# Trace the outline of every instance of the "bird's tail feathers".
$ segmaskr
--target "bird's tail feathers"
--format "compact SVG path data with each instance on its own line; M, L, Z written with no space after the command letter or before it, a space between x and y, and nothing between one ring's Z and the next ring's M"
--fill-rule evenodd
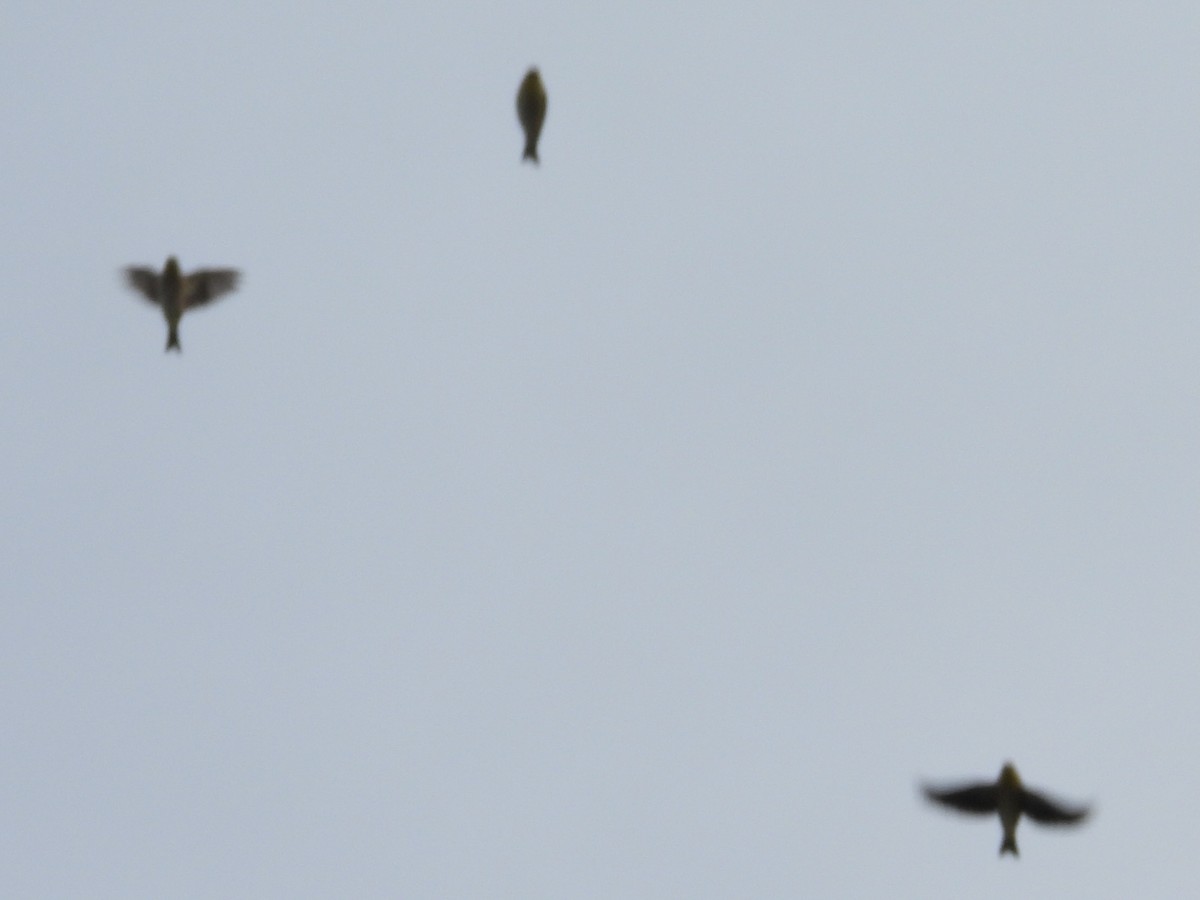
M999 855L1002 856L1010 852L1014 857L1019 857L1019 851L1015 839L1015 835L1006 835L1004 838L1000 848Z

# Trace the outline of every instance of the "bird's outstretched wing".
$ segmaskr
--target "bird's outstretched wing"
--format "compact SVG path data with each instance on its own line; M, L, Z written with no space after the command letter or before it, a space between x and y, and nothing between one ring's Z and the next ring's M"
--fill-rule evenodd
M186 304L188 308L204 305L235 289L240 277L239 271L234 269L209 269L196 271L187 276L188 291Z
M158 286L159 276L154 270L143 267L130 266L124 269L125 278L128 286L135 290L151 303L159 304Z
M974 784L945 789L940 789L929 786L923 788L924 794L929 800L965 813L978 814L996 813L997 809L997 791L994 784Z
M1086 818L1090 811L1087 807L1068 807L1041 794L1026 789L1022 795L1022 811L1036 822L1043 824L1070 824L1077 823Z

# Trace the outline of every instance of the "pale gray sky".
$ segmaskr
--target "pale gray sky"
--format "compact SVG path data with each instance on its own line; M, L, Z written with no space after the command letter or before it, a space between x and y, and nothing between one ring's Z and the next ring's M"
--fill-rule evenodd
M235 3L46 5L15 2L0 29L1 266L0 516L0 896L24 898L593 898L1186 896L1199 880L1200 365L1199 7L1186 3L662 4ZM917 799L917 781L992 777L1010 757L1030 783L1099 807L1077 832L1021 826L1021 860L998 860L999 824L947 816ZM164 355L165 322L118 280L122 265L160 265L174 253L185 267L240 266L242 290L182 320L182 356ZM523 164L513 94L528 65L540 66L550 98L539 169Z

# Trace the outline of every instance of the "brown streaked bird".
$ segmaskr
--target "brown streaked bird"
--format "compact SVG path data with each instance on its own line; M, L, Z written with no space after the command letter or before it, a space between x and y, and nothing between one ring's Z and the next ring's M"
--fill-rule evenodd
M525 145L522 160L531 160L536 164L540 164L537 152L537 146L547 109L547 96L537 68L533 66L527 73L522 81L517 95L516 106L519 120L525 134Z
M944 788L923 786L923 792L929 800L961 812L979 815L998 814L1003 830L1003 838L999 853L1019 856L1016 840L1016 829L1023 813L1039 824L1056 825L1080 824L1089 814L1090 808L1083 806L1070 806L1051 799L1043 793L1024 787L1014 765L1007 761L995 783L973 783Z
M160 307L168 323L169 331L165 350L181 352L178 331L179 322L185 311L203 306L236 289L240 278L240 271L233 269L201 269L186 275L182 274L176 257L169 256L161 274L147 267L129 266L124 271L127 284L150 302Z

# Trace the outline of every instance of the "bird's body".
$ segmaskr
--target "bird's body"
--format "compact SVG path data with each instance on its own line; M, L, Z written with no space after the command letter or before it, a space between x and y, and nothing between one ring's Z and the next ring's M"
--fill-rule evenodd
M1089 813L1088 807L1071 807L1050 799L1042 793L1024 787L1014 766L1007 762L995 783L977 783L942 789L925 786L924 793L929 800L959 811L977 815L998 814L1003 832L1000 854L1019 855L1016 839L1016 830L1023 813L1039 824L1059 825L1080 823Z
M535 164L539 164L537 146L547 109L547 96L537 68L531 68L522 81L517 95L516 106L519 120L525 135L525 145L522 160L532 160Z
M1019 856L1016 840L1016 830L1021 814L1021 804L1020 799L1022 787L1015 768L1010 764L1006 764L1002 769L996 794L997 811L1002 825L1003 837L999 855L1010 853L1015 856Z
M198 270L185 276L181 271L177 259L172 255L167 261L161 274L147 267L129 266L124 271L127 284L150 302L160 307L167 322L169 331L165 350L181 351L178 333L179 322L186 310L204 305L235 289L241 274L235 269L208 269Z

